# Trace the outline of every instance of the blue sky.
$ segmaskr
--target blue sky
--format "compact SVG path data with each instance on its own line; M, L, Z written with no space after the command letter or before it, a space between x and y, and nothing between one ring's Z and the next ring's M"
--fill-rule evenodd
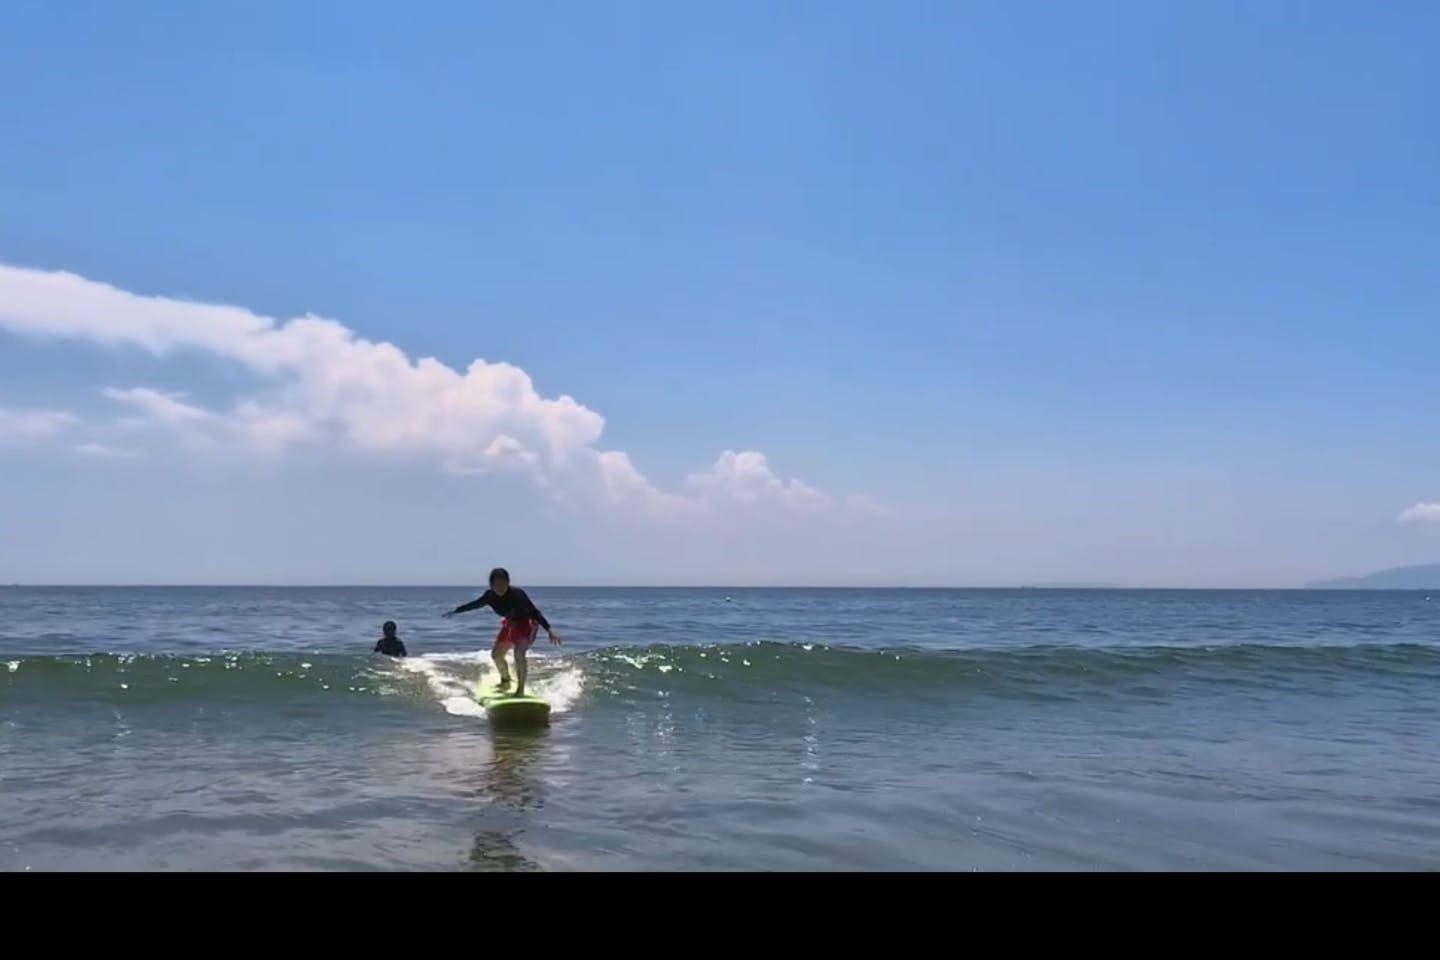
M718 4L22 3L8 6L0 66L0 582L465 582L503 561L525 582L1276 585L1439 558L1440 451L1433 425L1440 389L1440 126L1435 121L1440 12L1428 3L850 3Z

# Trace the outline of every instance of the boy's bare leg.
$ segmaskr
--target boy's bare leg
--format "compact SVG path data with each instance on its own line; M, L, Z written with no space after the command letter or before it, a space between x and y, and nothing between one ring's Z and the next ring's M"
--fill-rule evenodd
M492 659L500 676L502 686L507 686L510 682L509 672L505 660L504 650L497 644L492 649ZM521 677L522 685L524 676L522 672Z

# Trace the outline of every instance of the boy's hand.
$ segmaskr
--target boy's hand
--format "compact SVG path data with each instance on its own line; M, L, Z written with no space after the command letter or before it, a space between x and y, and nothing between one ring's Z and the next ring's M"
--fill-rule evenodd
M552 645L561 645L562 641L558 634L552 631L547 631L547 635Z
M449 619L456 615L454 610L446 611L442 616L442 618Z

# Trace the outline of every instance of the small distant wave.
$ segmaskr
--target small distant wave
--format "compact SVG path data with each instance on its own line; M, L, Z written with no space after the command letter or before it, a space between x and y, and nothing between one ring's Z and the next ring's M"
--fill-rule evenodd
M318 693L365 695L384 693L390 685L383 673L376 671L366 659L351 656L279 654L237 652L208 655L118 654L23 656L10 659L0 674L0 689L8 703L48 697L78 697L134 703L201 697L221 702L261 699L306 699Z
M610 648L589 655L591 679L599 687L614 691L657 686L675 692L706 689L718 695L745 696L747 691L822 688L902 695L942 694L962 689L1021 697L1078 696L1097 691L1121 692L1135 685L1184 678L1218 683L1275 685L1311 681L1323 676L1408 674L1433 671L1440 680L1440 645L1392 644L1291 646L1251 644L1211 646L1138 646L1116 647L1039 646L961 651L938 651L911 649L863 650L804 643L759 642L743 644L693 645L657 645L641 648Z
M576 710L581 703L618 695L685 697L701 701L829 691L865 696L946 697L965 692L1039 700L1162 695L1171 683L1283 687L1353 679L1391 680L1419 677L1440 683L1440 644L1145 646L1045 646L957 651L907 649L865 650L806 643L757 642L734 644L611 647L568 656L532 656L530 686L558 715ZM248 652L209 655L112 654L13 657L0 662L0 709L81 700L134 706L194 698L213 704L312 702L317 698L406 697L433 703L459 718L484 716L473 695L476 684L494 668L484 653L434 653L394 661L369 656Z
M323 697L422 697L431 699L453 716L484 717L484 711L474 699L474 688L484 672L495 670L486 656L474 654L431 654L395 660L368 656L245 652L204 656L161 654L106 654L15 657L4 661L0 674L0 708L69 700L82 700L134 706L192 700L213 704L312 702ZM583 665L556 658L531 656L529 687L551 703L553 714L571 710L584 690Z

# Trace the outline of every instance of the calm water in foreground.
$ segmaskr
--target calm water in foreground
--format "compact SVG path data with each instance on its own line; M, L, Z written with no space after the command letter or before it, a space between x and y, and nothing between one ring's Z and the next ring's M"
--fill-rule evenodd
M1440 866L1440 598L1420 593L1015 591L629 590L532 588L531 593L568 642L541 652L535 687L557 711L549 731L514 735L492 731L469 695L497 621L488 613L443 622L438 614L475 593L449 589L0 589L0 870L164 869L871 870L1433 869ZM368 654L383 619L395 618L414 657L399 664Z

